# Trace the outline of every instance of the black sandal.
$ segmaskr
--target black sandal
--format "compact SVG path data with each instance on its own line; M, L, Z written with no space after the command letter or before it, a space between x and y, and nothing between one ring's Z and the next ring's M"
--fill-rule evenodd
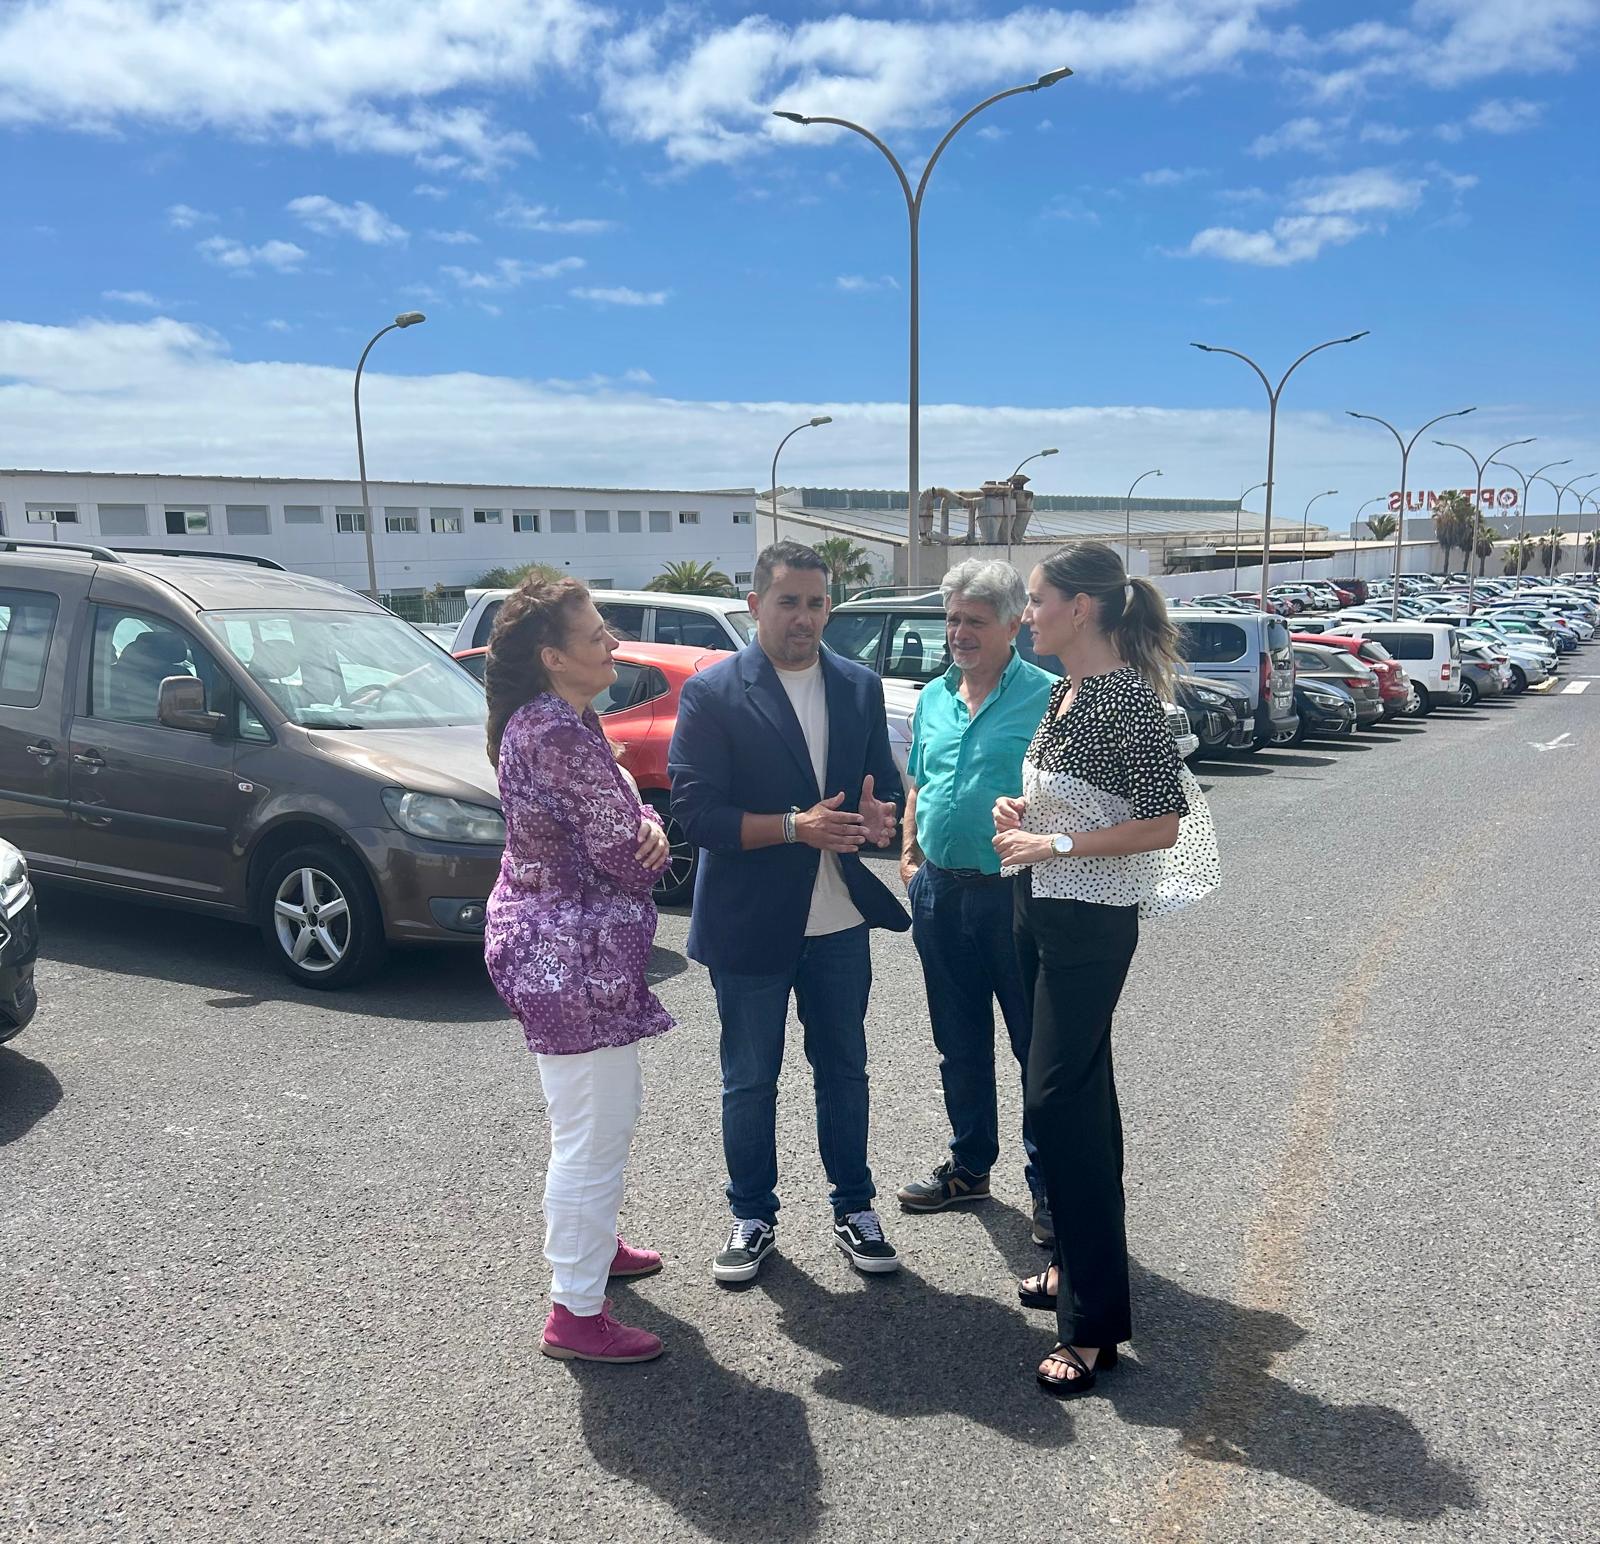
M1094 1387L1098 1372L1112 1370L1118 1363L1116 1347L1097 1348L1097 1363L1092 1369L1071 1345L1059 1342L1044 1360L1064 1362L1077 1369L1077 1376L1056 1377L1041 1370L1036 1373L1037 1382L1044 1391L1057 1398L1069 1398L1087 1392Z
M1048 1291L1048 1275L1052 1266L1034 1276L1022 1280L1018 1285L1018 1294L1021 1307L1054 1311L1057 1306L1057 1295Z

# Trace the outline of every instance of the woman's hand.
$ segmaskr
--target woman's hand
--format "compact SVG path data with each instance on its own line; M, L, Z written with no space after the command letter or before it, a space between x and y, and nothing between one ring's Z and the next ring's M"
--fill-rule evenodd
M1001 830L995 837L992 844L1004 866L1029 866L1049 859L1054 856L1051 836L1024 832L1019 829Z
M642 818L638 834L639 846L635 855L638 862L649 871L656 872L665 867L670 857L670 845L663 829L654 819Z
M1015 830L1019 827L1026 810L1026 801L1019 797L1009 797L1003 796L996 801L993 810L993 822L997 833Z

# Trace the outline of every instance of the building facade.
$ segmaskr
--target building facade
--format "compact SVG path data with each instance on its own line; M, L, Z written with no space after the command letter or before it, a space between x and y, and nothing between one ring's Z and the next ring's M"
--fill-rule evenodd
M380 593L399 598L434 590L461 591L490 570L540 561L601 588L641 588L671 562L709 562L740 586L749 585L756 549L754 489L676 490L373 482L369 486L373 546ZM119 546L242 552L275 560L290 569L364 590L368 587L367 547L359 482L317 479L141 475L0 469L0 532L7 536Z

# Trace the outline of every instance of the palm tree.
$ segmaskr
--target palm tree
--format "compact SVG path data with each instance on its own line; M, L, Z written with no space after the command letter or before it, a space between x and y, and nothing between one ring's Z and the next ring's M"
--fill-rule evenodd
M1584 561L1589 565L1591 569L1600 564L1600 529L1589 534L1583 541L1583 549Z
M1547 575L1559 571L1564 551L1564 532L1557 525L1539 537L1539 552L1541 565Z
M1394 535L1399 523L1399 517L1394 513L1382 512L1365 521L1373 538L1379 541L1385 541Z
M709 562L684 560L670 563L643 587L648 591L723 596L732 596L735 592L731 579Z
M812 543L813 549L829 566L835 602L847 596L849 586L862 584L873 576L873 565L868 551L845 536L833 536Z
M1473 553L1479 560L1478 577L1485 577L1487 561L1494 556L1496 548L1496 534L1488 522L1479 515L1473 539Z
M1518 575L1526 571L1531 565L1536 548L1535 540L1531 537L1524 537L1510 541L1503 555L1503 573L1510 575Z
M1444 570L1447 574L1451 569L1450 559L1457 546L1467 553L1471 546L1478 516L1476 506L1457 490L1448 490L1438 496L1433 516L1436 538L1444 553Z

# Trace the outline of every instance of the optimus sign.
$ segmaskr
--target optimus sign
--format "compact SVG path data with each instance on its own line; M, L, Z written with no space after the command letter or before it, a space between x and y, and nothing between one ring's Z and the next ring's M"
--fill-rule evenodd
M1519 502L1518 489L1508 488L1484 488L1477 490L1477 501L1484 510L1514 510ZM1440 495L1434 491L1408 491L1405 496L1405 509L1411 513L1433 511ZM1401 493L1397 490L1389 493L1387 507L1390 512L1397 513L1401 510ZM1461 490L1470 498L1472 490Z

